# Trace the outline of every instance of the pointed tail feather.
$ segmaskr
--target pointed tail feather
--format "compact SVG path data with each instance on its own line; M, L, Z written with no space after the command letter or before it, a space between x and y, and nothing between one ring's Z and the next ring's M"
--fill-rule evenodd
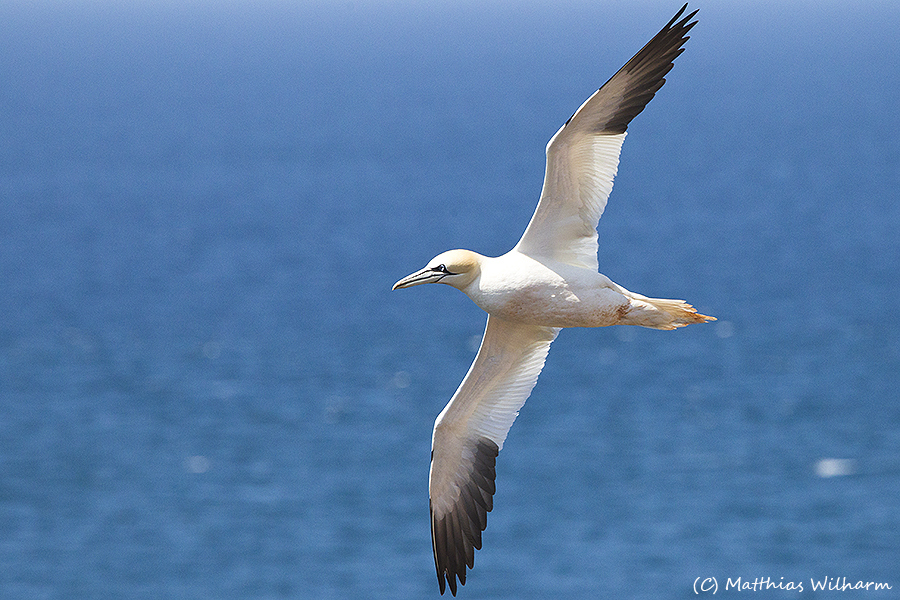
M694 307L682 300L650 298L630 292L631 307L623 320L622 324L636 325L663 330L669 330L697 323L703 323L716 320L716 318L698 313Z

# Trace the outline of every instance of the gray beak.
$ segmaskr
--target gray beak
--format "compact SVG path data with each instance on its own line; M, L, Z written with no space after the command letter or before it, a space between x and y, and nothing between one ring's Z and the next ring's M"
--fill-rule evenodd
M409 275L396 282L392 287L392 291L417 285L438 282L445 275L428 268L426 268Z

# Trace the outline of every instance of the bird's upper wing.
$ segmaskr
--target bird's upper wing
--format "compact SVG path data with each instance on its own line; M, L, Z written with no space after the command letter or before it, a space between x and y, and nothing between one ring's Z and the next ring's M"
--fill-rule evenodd
M492 499L495 489L495 459L516 416L534 387L558 328L513 323L489 316L481 346L473 363L455 394L436 420L433 436L432 457L429 486L433 548L441 593L445 592L445 578L454 596L457 588L456 578L465 583L466 567L473 568L474 550L481 548L481 532L485 529L487 512L492 509Z
M697 10L677 21L688 7L686 3L670 22L578 109L551 139L547 146L546 170L541 198L533 216L516 249L532 257L544 257L597 270L597 225L611 191L627 126L643 109L665 82L664 77L673 66L674 59L681 53L689 31L697 21L689 22Z

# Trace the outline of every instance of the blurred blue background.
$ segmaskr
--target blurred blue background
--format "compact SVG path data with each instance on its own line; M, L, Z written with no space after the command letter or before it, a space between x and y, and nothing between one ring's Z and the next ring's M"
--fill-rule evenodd
M440 285L390 293L392 283L447 248L463 247L498 256L514 245L534 210L543 177L544 145L565 119L676 13L679 2L264 2L12 1L0 5L0 592L2 598L437 598L429 534L427 488L431 426L470 365L485 317L464 295ZM673 332L620 328L563 331L498 460L496 506L462 598L689 598L696 577L767 578L806 582L828 576L888 582L900 590L900 235L900 124L896 2L746 2L698 2L700 22L659 95L630 127L615 188L600 227L600 270L627 288L654 296L684 298L720 321ZM766 598L795 597L772 589Z

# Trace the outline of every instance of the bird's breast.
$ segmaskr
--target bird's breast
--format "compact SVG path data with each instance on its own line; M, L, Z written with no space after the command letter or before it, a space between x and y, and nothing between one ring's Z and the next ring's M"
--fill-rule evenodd
M491 315L507 320L551 327L594 327L612 325L620 320L627 309L627 298L603 284L607 281L602 275L595 273L591 276L566 278L549 268L532 268L517 272L511 269L493 273L489 270L484 274L469 295L480 307Z

